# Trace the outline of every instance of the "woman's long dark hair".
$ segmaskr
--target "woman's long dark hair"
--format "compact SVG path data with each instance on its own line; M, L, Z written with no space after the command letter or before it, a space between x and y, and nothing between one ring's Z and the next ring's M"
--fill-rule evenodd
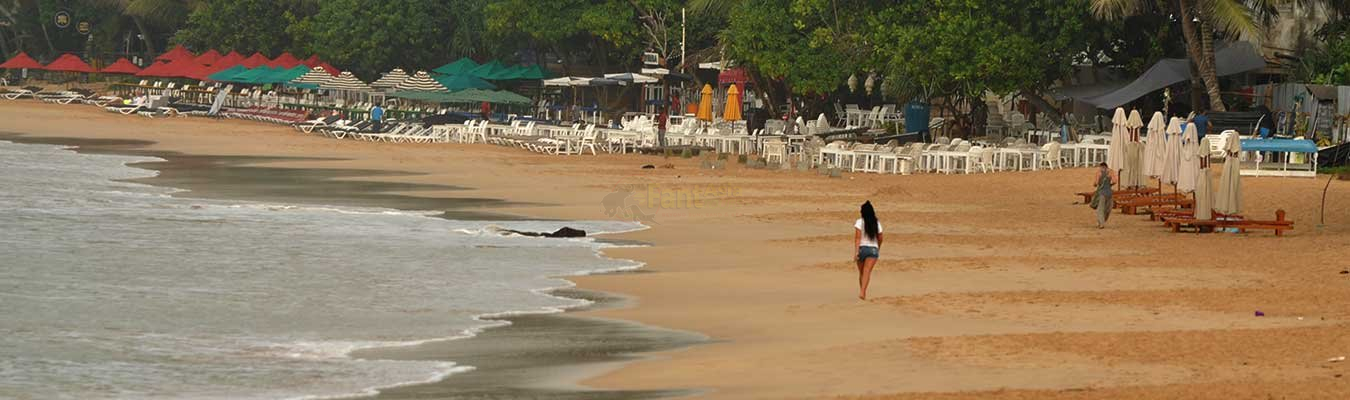
M864 231L868 239L875 239L879 232L879 224L873 207L869 200L861 206L861 217L863 221Z

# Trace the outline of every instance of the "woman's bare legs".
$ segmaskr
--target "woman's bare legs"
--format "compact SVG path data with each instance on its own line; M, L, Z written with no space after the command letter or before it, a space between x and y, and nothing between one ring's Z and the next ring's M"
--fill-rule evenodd
M862 290L863 284L863 273L865 264L865 260L857 260L856 262L859 275L858 282L859 282L860 292L859 298L862 299L864 298Z
M877 261L877 258L867 258L859 262L860 284L860 291L859 298L865 300L868 286L870 282L870 275Z

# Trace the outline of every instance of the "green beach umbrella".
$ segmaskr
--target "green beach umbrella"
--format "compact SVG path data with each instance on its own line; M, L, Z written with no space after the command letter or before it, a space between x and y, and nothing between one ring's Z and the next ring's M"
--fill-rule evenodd
M462 75L467 74L471 71L479 67L480 65L468 58L462 58L454 62L444 65L433 70L432 72L445 75Z
M469 75L451 75L447 76L439 76L434 79L451 92L469 89L495 89L495 86L485 80Z
M249 71L249 69L239 65L238 65L228 68L210 75L208 79L213 81L224 82L233 82L236 76L242 73Z
M506 69L504 65L498 61L495 60L482 65L470 71L469 74L483 79L493 79L492 77Z
M270 67L265 66L261 66L235 75L231 81L235 82L253 84L261 84L265 83L264 78L276 72L276 70Z
M497 80L512 80L523 79L522 75L529 71L525 66L516 65L502 70L493 75L490 79Z
M309 67L302 65L297 65L295 67L278 71L270 77L269 82L274 83L284 83L289 82L307 74L310 70Z
M536 64L524 68L524 70L519 75L518 79L533 80L538 80L547 79L550 75L540 66Z

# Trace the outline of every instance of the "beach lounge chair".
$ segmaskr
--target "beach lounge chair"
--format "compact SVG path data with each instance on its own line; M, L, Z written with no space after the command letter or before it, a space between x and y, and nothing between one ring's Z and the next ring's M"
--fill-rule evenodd
M34 91L26 88L22 88L20 89L16 89L0 94L3 98L10 100L16 100L19 98L27 96L28 97L34 97L35 93Z
M1113 192L1113 198L1132 197L1143 195L1150 195L1158 193L1160 189L1147 187L1143 188L1119 190ZM1094 192L1079 192L1075 194L1083 198L1083 203L1087 203L1091 201Z
M1266 229L1274 231L1276 236L1282 236L1285 231L1294 229L1294 221L1287 220L1285 211L1281 209L1276 211L1276 216L1274 220L1260 221L1246 219L1240 216L1228 216L1207 220L1197 220L1192 217L1174 217L1164 219L1164 224L1174 232L1178 232L1186 228L1194 228L1198 232L1206 232L1224 229L1236 229L1238 233L1245 233L1249 230L1256 229Z
M1122 214L1131 215L1135 215L1142 208L1166 206L1188 207L1194 205L1194 200L1182 194L1163 194L1120 199L1113 199L1115 203L1116 208L1120 209Z
M310 133L317 128L320 128L330 126L343 118L337 115L336 115L325 117L292 124L292 126L304 133Z

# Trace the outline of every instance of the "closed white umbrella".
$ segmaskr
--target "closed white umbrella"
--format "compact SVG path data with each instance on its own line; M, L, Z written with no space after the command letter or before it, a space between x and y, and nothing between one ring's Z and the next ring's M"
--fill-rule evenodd
M1127 130L1124 150L1125 154L1121 177L1121 186L1128 188L1134 188L1144 186L1145 179L1143 173L1142 157L1143 149L1142 145L1139 141L1139 131L1143 126L1143 121L1137 109L1130 112L1125 126Z
M1126 140L1126 124L1128 120L1125 110L1122 108L1117 108L1112 119L1111 141L1108 148L1107 157L1108 168L1113 171L1119 171L1123 163L1124 153L1124 147Z
M1146 139L1147 143L1144 156L1144 175L1151 177L1159 177L1161 174L1162 158L1163 154L1162 150L1165 142L1167 121L1161 112L1155 112L1149 122Z
M1194 211L1193 217L1198 220L1208 220L1213 218L1212 212L1214 207L1214 195L1211 175L1208 163L1203 163L1204 167L1199 170L1195 181L1194 200L1195 198Z
M1176 185L1181 152L1181 127L1182 119L1173 117L1169 123L1166 133L1166 138L1163 149L1164 155L1162 169L1161 182L1169 184Z
M1229 135L1225 144L1225 159L1216 197L1214 201L1214 210L1224 214L1240 214L1242 210L1241 199L1240 164L1237 156L1241 151L1241 144L1238 135Z
M818 115L816 123L817 131L818 133L825 132L829 131L830 125L827 118L824 113Z
M1200 168L1200 152L1197 134L1198 129L1194 123L1188 123L1181 137L1181 157L1179 162L1177 180L1176 178L1178 192L1191 192L1195 190L1196 177Z

